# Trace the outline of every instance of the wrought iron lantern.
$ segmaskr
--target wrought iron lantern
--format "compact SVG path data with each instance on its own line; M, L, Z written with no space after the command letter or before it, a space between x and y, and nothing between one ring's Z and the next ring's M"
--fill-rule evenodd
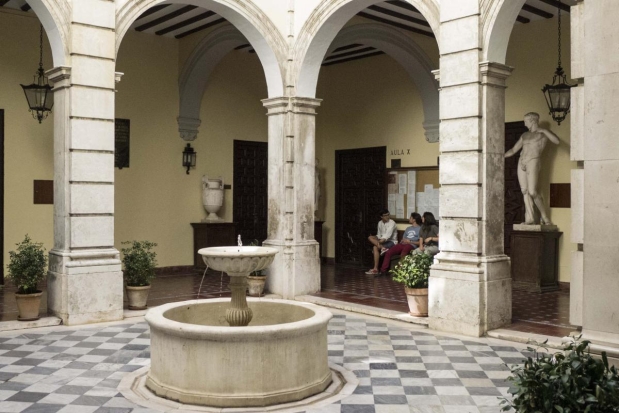
M558 64L553 79L552 85L546 84L542 89L552 118L560 125L570 111L571 97L570 89L575 86L567 83L566 76L562 67L561 58L561 0L557 3L558 9Z
M183 156L183 160L182 165L187 168L186 174L189 174L190 168L194 168L196 165L196 158L197 154L196 153L189 143L188 142L185 148L184 147Z
M51 111L54 103L52 88L49 84L44 72L42 61L43 45L43 27L41 24L40 33L40 56L39 67L34 77L34 83L27 85L21 84L28 102L29 110L32 114L33 118L37 119L40 123L46 118Z

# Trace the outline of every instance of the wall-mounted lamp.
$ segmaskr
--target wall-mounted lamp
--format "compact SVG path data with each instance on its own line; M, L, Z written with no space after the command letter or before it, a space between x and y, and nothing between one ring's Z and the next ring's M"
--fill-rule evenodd
M45 76L42 62L43 44L43 27L41 24L40 31L40 56L39 67L34 77L34 83L27 85L20 85L23 89L29 105L29 109L32 113L33 117L41 123L43 119L45 119L51 111L54 104L52 88L49 84Z
M182 162L182 166L187 168L187 169L186 173L189 174L190 168L195 167L196 165L196 158L197 154L196 153L189 143L188 142L182 154L183 155Z

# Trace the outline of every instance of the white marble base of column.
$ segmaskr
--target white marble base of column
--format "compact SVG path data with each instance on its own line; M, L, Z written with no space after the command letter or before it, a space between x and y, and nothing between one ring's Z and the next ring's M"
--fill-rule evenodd
M318 251L320 245L314 240L310 240L293 244L286 243L278 240L265 240L262 245L279 249L279 253L275 255L275 258L268 270L268 275L266 281L266 287L271 293L279 295L285 299L293 299L298 296L314 293L320 291L320 263Z
M615 346L619 346L619 334L593 330L588 329L583 326L582 331L582 338L590 341L595 344Z
M435 264L431 267L431 276L429 282L429 327L432 329L479 337L485 334L489 330L502 327L511 323L512 306L510 262L509 257L503 255L480 257L466 254L442 253L436 256Z
M123 320L123 276L117 250L113 249L98 250L71 252L66 252L54 250L50 251L50 262L47 281L48 301L48 311L62 319L64 325L74 325Z

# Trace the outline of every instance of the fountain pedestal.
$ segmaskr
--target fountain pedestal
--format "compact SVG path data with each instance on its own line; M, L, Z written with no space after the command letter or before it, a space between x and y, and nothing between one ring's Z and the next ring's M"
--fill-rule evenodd
M226 320L230 326L247 326L253 318L253 311L248 307L246 297L246 291L248 286L247 281L247 274L233 274L229 273L230 279L229 287L231 291L231 307L226 310Z

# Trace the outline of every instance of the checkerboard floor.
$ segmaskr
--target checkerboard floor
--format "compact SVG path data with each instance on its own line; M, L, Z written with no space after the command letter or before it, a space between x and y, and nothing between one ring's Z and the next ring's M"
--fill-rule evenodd
M328 336L330 361L354 372L360 382L354 394L334 404L318 409L309 409L306 413L408 413L412 412L481 413L499 412L499 397L507 395L509 369L504 365L520 363L526 354L508 345L494 345L485 340L464 340L444 337L429 330L420 331L406 324L388 321L384 322L358 315L337 313L330 322ZM148 325L142 321L101 327L75 328L60 326L44 332L36 331L0 335L0 412L150 413L156 411L137 406L124 398L116 389L123 376L150 363L150 338Z

